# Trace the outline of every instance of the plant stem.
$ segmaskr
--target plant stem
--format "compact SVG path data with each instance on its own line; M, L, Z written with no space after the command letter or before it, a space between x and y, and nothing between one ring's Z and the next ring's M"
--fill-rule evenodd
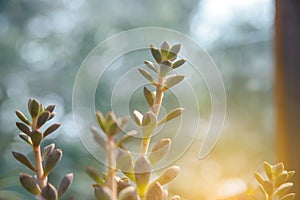
M36 168L37 182L40 188L41 189L45 187L46 186L47 178L48 177L43 178L43 173L44 173L43 169L41 156L40 145L33 147L34 155L35 164ZM35 131L36 129L36 119L32 119L32 131Z
M108 184L112 192L112 200L117 200L117 187L115 179L116 173L116 168L114 150L114 145L113 138L110 138L107 146L107 150L108 166Z
M158 84L156 88L156 92L154 104L154 110L153 110L155 115L158 116L162 102L163 97L163 93L162 89L164 81L164 77L159 76L158 79Z
M164 82L164 77L159 76L158 79L158 83L156 89L156 93L154 102L154 106L151 108L150 108L151 110L156 116L157 117L160 111L161 106L163 98L163 92L162 90ZM151 136L149 137L145 137L142 139L140 151L141 154L146 155L148 151L149 145L151 140Z

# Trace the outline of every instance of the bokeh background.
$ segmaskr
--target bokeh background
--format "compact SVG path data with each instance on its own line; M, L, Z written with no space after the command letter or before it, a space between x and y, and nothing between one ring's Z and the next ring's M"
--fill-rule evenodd
M31 151L19 138L15 124L16 118L14 112L17 109L25 112L28 98L35 97L45 104L53 103L57 105L55 121L62 121L62 126L47 142L55 141L56 146L63 149L64 157L52 174L51 179L55 186L64 174L73 171L75 175L73 184L69 192L78 199L93 199L92 182L83 170L87 165L102 167L86 150L80 142L75 129L72 113L72 91L76 73L84 59L97 44L113 34L133 28L144 27L162 27L177 30L191 37L206 49L220 70L225 85L227 96L227 116L222 135L216 146L209 156L202 160L198 160L199 146L202 139L196 139L190 149L175 163L181 166L182 172L169 186L170 192L181 195L183 199L198 200L232 199L249 190L255 190L253 171L262 171L262 161L275 162L274 84L274 32L275 2L271 0L231 0L227 1L211 0L184 0L149 1L127 0L123 1L75 0L49 1L45 0L1 0L0 5L0 199L5 199L3 195L10 195L9 199L33 199L19 185L18 174L27 170L10 155L12 150L21 151L31 156ZM208 121L210 112L209 99L204 96L200 103L202 121ZM99 103L98 109L108 110L108 105ZM101 95L106 95L105 90Z

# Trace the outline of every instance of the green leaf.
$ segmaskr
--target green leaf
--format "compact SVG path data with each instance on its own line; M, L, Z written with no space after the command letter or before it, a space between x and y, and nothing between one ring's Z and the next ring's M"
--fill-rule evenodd
M96 118L97 116L98 123L103 131L104 133L106 130L106 121L102 113L103 112L97 111L96 114Z
M134 119L137 125L140 126L142 125L142 122L143 116L139 111L135 110L133 112Z
M162 200L164 196L164 192L163 189L160 184L156 182L152 187L150 187L146 194L146 196L145 200Z
M157 63L161 63L162 61L162 56L160 52L155 46L156 45L151 44L153 45L150 45L150 47L152 55L153 56Z
M161 49L162 60L165 60L166 59L170 48L170 44L166 41L165 40L162 44L160 49Z
M55 123L53 124L46 129L43 134L43 136L44 138L55 131L60 127L61 123Z
M149 81L152 83L156 83L155 82L151 74L146 70L142 68L138 68L139 72Z
M158 125L160 125L167 122L172 120L176 118L182 114L184 110L183 108L177 108L171 111L171 112L166 115L168 116L166 116L158 122Z
M16 122L16 125L20 131L21 131L29 136L30 136L31 132L28 126L23 123L19 122Z
M129 186L120 191L119 195L118 196L118 200L139 200L138 195L136 190L133 186Z
M105 186L105 182L101 177L100 175L95 168L91 167L86 167L86 172L91 179L92 179L101 186Z
M28 110L32 118L36 118L39 113L40 108L40 104L36 99L30 98L28 102Z
M165 157L168 153L170 149L171 143L171 139L167 138L163 139L160 139L152 148L148 157L149 160L152 165L154 165Z
M172 69L175 69L179 67L185 63L187 61L185 59L181 59L172 64Z
M154 181L154 183L157 182L161 185L164 185L170 182L171 181L179 174L180 168L179 166L173 166L169 168L161 175Z
M178 53L179 53L181 46L180 44L176 44L172 46L167 57L168 60L172 60L176 59Z
M51 152L46 160L46 162L44 170L44 175L42 176L47 176L60 160L61 160L62 156L62 150L60 149L56 149Z
M72 182L73 178L73 173L68 173L70 174L65 175L61 181L58 188L58 196L61 197L69 188Z
M32 142L30 136L26 135L28 134L23 133L19 133L19 137L25 141L27 143L32 146Z
M135 178L138 192L140 195L145 193L146 191L147 186L150 179L151 170L151 166L149 160L143 155L137 159L137 160L134 167Z
M38 118L36 128L38 128L38 129L47 122L50 116L50 112L49 111L45 111L41 113Z
M22 163L22 164L26 166L33 171L36 171L35 167L34 167L26 156L21 153L17 152L14 152L13 150L12 154L16 160L17 160Z
M41 156L43 162L53 150L55 148L55 144L53 142L52 144L45 146L42 151Z
M40 189L35 180L31 175L25 174L20 174L19 177L20 182L24 189L25 189L29 192L35 195L39 195L41 191L40 190Z
M264 162L264 166L267 177L268 175L269 180L273 181L274 179L273 170L273 166L267 162Z
M103 187L95 187L94 191L95 197L96 200L112 200L112 196L111 191L107 186Z
M41 132L38 130L34 130L36 131L31 132L31 137L30 135L32 142L33 146L35 147L39 146L43 136Z
M144 62L147 67L157 73L158 71L158 70L155 66L151 61L145 60Z
M17 110L15 111L18 118L22 121L29 126L31 126L31 124L25 115L20 111Z
M154 105L154 101L155 97L154 93L149 90L145 87L144 88L143 92L144 90L144 95L148 105L150 108Z
M49 183L47 183L47 185L42 189L41 194L42 197L47 200L58 200L58 193L55 187Z
M170 75L166 80L164 87L164 90L166 90L172 87L182 81L185 77L184 75L177 75L173 74L175 75Z

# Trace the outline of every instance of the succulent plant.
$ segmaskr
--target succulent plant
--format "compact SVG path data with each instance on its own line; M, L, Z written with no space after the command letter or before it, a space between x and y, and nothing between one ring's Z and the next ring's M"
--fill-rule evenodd
M22 112L17 110L16 113L17 117L22 121L15 124L21 132L19 135L22 140L32 147L34 156L34 163L33 165L28 157L20 152L12 152L13 157L36 174L34 176L27 174L20 174L19 177L20 182L24 189L31 193L40 199L53 200L57 200L65 193L72 183L73 177L72 173L65 175L61 181L58 189L48 182L48 174L52 171L62 158L62 149L55 149L55 144L53 143L44 147L41 151L41 144L44 138L51 134L60 127L60 123L55 123L51 125L42 132L41 127L47 122L51 120L55 115L54 108L55 110L55 105L50 105L46 107L37 101L36 99L30 98L28 102L28 111L31 117L30 121Z
M264 162L264 173L263 175L257 172L254 173L255 178L257 181L259 185L260 190L263 194L262 198L265 200L291 200L295 199L295 193L291 192L293 186L293 182L290 182L295 173L295 171L288 171L284 169L284 166L282 162L272 165L267 162ZM253 195L247 195L246 198L250 200L256 200L261 199L261 197L257 197ZM265 179L264 177L265 174Z
M170 71L184 64L184 59L175 60L180 49L180 45L176 44L172 46L167 42L163 42L159 50L155 45L150 45L151 52L156 62L156 65L150 61L144 61L146 67L155 72L157 76L156 81L147 69L141 68L138 69L142 76L148 80L155 88L154 92L144 86L144 96L150 111L144 113L134 110L133 114L134 120L142 132L142 138L139 157L134 159L131 152L127 149L125 144L136 132L134 130L126 133L124 137L116 141L115 136L122 131L129 117L116 118L113 112L108 112L105 117L100 111L96 112L98 123L104 135L95 127L91 128L95 139L106 152L108 163L108 173L101 176L96 169L89 167L85 168L87 173L97 184L94 184L95 198L100 200L137 200L141 199L148 200L163 200L168 199L168 192L163 186L173 180L178 174L181 169L177 166L173 166L169 168L157 178L151 181L153 166L161 160L168 154L171 144L171 139L165 138L160 140L148 151L151 140L151 136L157 127L181 115L184 108L176 108L161 119L157 119L163 99L164 93L170 88L182 81L185 76L176 74L168 75ZM123 172L126 178L121 178L115 175L118 170ZM177 200L181 197L174 195L170 200Z

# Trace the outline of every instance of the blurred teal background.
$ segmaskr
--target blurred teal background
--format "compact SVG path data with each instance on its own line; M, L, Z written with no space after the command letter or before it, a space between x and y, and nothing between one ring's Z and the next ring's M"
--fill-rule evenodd
M219 68L225 84L227 96L227 117L223 133L214 151L205 160L198 160L197 156L201 139L196 140L188 152L176 163L182 167L181 173L169 187L171 192L181 195L185 199L213 199L231 198L253 187L252 171L261 169L263 160L274 161L274 135L273 82L274 61L273 48L274 2L270 0L231 0L227 1L209 0L184 0L149 1L127 0L121 1L75 0L51 1L41 0L1 0L0 5L0 172L0 200L4 199L4 193L13 192L11 199L34 199L19 186L18 177L19 172L29 172L12 158L11 150L21 151L32 156L31 151L19 138L15 124L16 118L14 112L17 109L25 112L28 98L35 97L45 104L57 104L55 121L60 121L63 125L46 143L55 142L57 147L62 148L64 153L62 161L50 176L56 186L64 174L73 171L75 175L73 184L68 194L72 194L78 199L92 199L93 193L92 182L84 172L84 168L88 165L101 167L99 163L87 152L80 142L75 130L72 113L72 92L74 80L81 63L88 54L97 44L113 34L133 28L154 26L173 29L190 36L207 50ZM209 99L202 97L200 104L204 123L209 118ZM99 102L98 109L109 110L106 104Z

